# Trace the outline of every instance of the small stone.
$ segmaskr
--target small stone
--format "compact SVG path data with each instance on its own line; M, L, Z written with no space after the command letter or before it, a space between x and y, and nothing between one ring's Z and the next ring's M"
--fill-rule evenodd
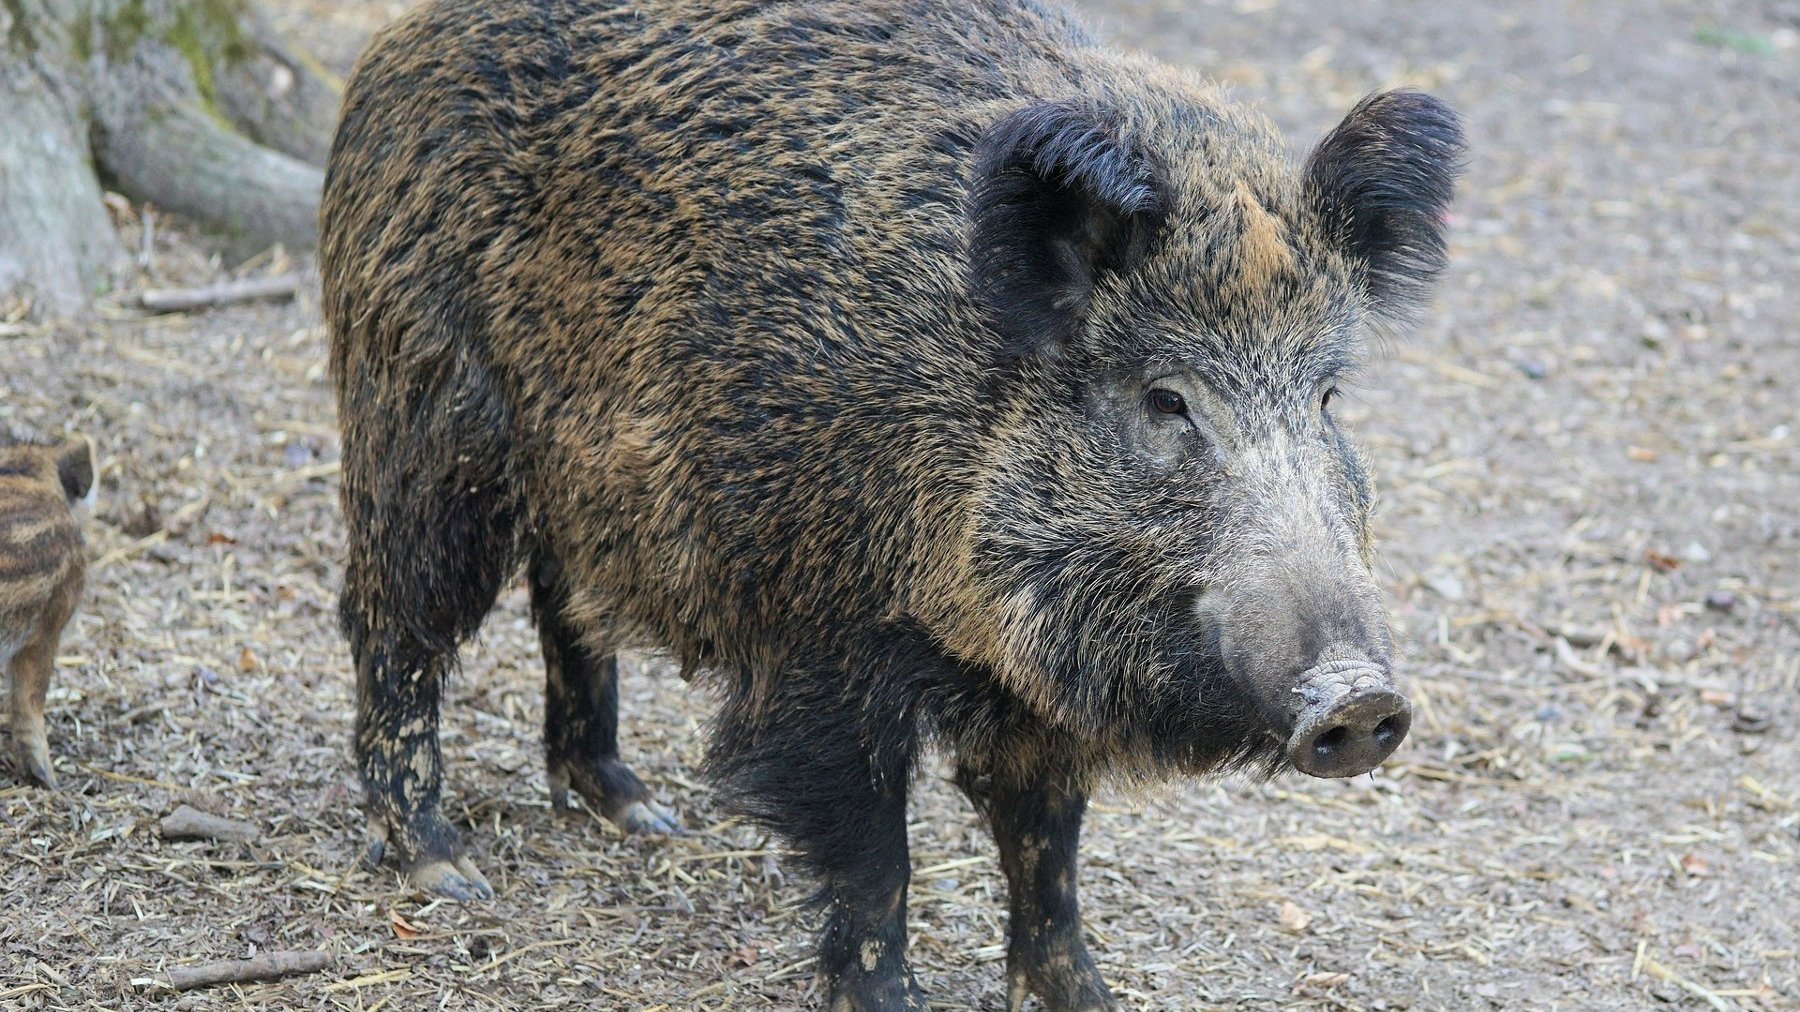
M1546 377L1548 370L1545 364L1535 361L1523 361L1515 364L1518 371L1531 380L1541 380Z
M1731 727L1734 732L1750 735L1758 735L1766 733L1772 727L1772 722L1768 716L1757 714L1740 707L1735 714Z
M1671 331L1668 325L1658 318L1650 317L1643 322L1640 332L1640 338L1645 346L1653 348L1659 347L1669 338Z
M1424 579L1425 585L1440 596L1449 601L1462 601L1465 596L1465 587L1461 580L1453 574L1441 569L1427 574Z
M1718 590L1706 593L1704 600L1705 607L1712 610L1727 613L1731 612L1738 605L1738 598L1730 592Z
M1278 919L1281 929L1289 933L1298 934L1306 930L1312 919L1311 915L1291 901L1284 901L1280 908Z
M315 456L311 448L301 441L289 441L284 449L284 465L291 469L298 469L311 463Z
M1685 561L1693 563L1703 563L1711 560L1712 554L1708 549L1697 541L1691 541L1682 552L1682 557Z

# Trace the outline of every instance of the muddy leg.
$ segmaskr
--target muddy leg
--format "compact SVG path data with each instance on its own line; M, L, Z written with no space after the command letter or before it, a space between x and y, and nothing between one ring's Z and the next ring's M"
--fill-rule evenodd
M40 637L20 648L10 660L12 732L19 770L26 778L49 788L56 786L48 749L44 713L47 690L52 670L55 641L53 637Z
M901 699L869 715L861 699L846 699L839 690L844 678L796 669L770 697L732 700L722 710L711 741L710 766L741 811L787 838L821 886L815 897L824 911L817 970L830 1012L908 1012L926 1007L906 959L906 903L911 870L906 831L907 796L917 744L916 729L901 717L914 711Z
M1011 892L1008 961L1008 1009L1017 1012L1028 993L1037 995L1051 1012L1085 1012L1120 1008L1088 953L1083 939L1077 892L1077 857L1080 827L1086 805L1086 793L1058 775L1028 783L1009 783L997 778L991 781L965 769L959 773L959 783L988 817Z
M596 655L583 645L564 616L562 594L533 580L532 596L546 667L545 744L551 801L558 810L570 808L569 790L626 832L675 833L680 827L672 811L656 803L646 787L618 755L618 686L616 654Z
M925 1002L906 961L906 911L911 867L906 837L904 793L879 797L868 791L868 796L835 795L844 821L855 826L856 840L800 841L814 864L828 868L821 893L825 902L826 918L819 949L819 972L829 994L829 1012L898 1012L925 1009ZM821 853L822 845L837 849L834 853Z
M393 850L418 887L458 900L487 899L493 892L473 863L460 853L459 838L439 810L443 771L438 735L443 679L455 668L458 646L476 633L516 567L518 518L522 505L512 480L515 431L501 381L487 369L481 316L464 289L438 278L424 303L408 298L351 305L359 297L356 283L332 293L332 357L342 435L340 497L345 533L345 565L339 617L358 675L358 717L353 749L366 794L374 856Z
M482 874L461 851L460 837L441 813L442 760L439 745L439 710L443 675L450 658L422 653L409 655L415 660L396 662L392 653L378 652L358 658L359 686L355 754L365 793L372 842L370 860L377 864L389 849L406 865L408 877L416 887L461 901L492 898L492 890Z

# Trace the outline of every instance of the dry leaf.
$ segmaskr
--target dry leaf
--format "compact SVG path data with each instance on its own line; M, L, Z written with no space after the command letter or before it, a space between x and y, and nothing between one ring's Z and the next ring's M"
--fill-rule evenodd
M1311 920L1311 915L1291 901L1284 901L1280 909L1279 918L1279 923L1282 930L1292 933L1301 933L1307 929Z
M260 664L255 654L247 645L241 651L237 664L241 673L249 673L255 670Z
M421 930L410 923L396 911L390 911L390 923L396 937L404 940L417 938L422 934Z
M1342 985L1349 980L1349 974L1342 972L1318 972L1309 974L1300 980L1296 986L1296 990L1310 989L1315 990L1328 990Z
M1710 873L1710 864L1703 859L1693 854L1685 854L1678 860L1682 868L1690 877L1707 877Z

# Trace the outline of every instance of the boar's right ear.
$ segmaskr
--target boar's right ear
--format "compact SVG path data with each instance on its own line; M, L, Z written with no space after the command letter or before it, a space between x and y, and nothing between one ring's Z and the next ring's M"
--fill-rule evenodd
M1007 357L1060 349L1074 337L1084 317L1097 279L1104 273L1126 271L1144 255L1164 213L1159 186L1149 163L1117 138L1100 117L1068 104L1035 104L1008 115L989 128L977 145L971 196L971 275L974 292L1005 341Z
M1433 96L1408 89L1375 94L1363 99L1308 157L1304 176L1319 214L1341 248L1357 262L1374 310L1391 318L1404 318L1425 296L1446 262L1445 218L1466 149L1457 115Z
M86 498L92 489L95 476L95 457L92 441L84 436L76 436L67 440L56 449L55 456L57 474L66 497L71 502Z

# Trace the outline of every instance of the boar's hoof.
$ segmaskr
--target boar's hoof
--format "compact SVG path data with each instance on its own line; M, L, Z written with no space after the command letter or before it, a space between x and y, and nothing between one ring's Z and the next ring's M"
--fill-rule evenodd
M1298 770L1309 775L1326 778L1343 778L1361 775L1379 766L1405 738L1410 726L1410 705L1404 696L1384 685L1353 689L1323 706L1313 707L1303 712L1287 747L1287 757Z
M908 972L900 978L859 976L839 980L832 989L832 997L828 1006L829 1012L925 1012L927 1007L923 992L918 987Z
M467 857L460 856L452 859L428 859L414 863L408 871L408 879L417 889L461 902L469 902L492 899L494 894L486 879Z
M672 810L653 801L643 800L630 803L616 816L609 816L623 831L630 833L680 835L681 828Z
M1022 974L1009 980L1007 1012L1021 1012L1027 995L1035 993L1041 998L1046 1012L1120 1012L1123 1007L1104 985L1097 980L1073 987L1061 985L1034 986Z
M1123 1007L1113 995L1090 958L1083 949L1077 954L1062 954L1031 964L1020 954L1009 962L1007 1012L1020 1012L1028 995L1034 994L1039 997L1046 1012L1117 1012Z
M406 878L417 889L461 902L492 899L494 893L484 876L469 858L456 854L455 832L434 813L400 836L402 843L396 846L396 857L406 862ZM392 827L382 818L371 811L367 822L368 846L364 859L370 869L379 868L389 848ZM412 847L403 844L409 839L413 841Z
M648 789L624 763L616 760L602 760L593 769L574 763L552 767L548 776L552 806L560 812L573 809L571 792L627 834L679 835L681 827L675 812L651 799Z
M47 741L40 735L35 738L20 735L17 742L17 759L19 768L25 779L52 790L56 789L57 785L48 750Z

